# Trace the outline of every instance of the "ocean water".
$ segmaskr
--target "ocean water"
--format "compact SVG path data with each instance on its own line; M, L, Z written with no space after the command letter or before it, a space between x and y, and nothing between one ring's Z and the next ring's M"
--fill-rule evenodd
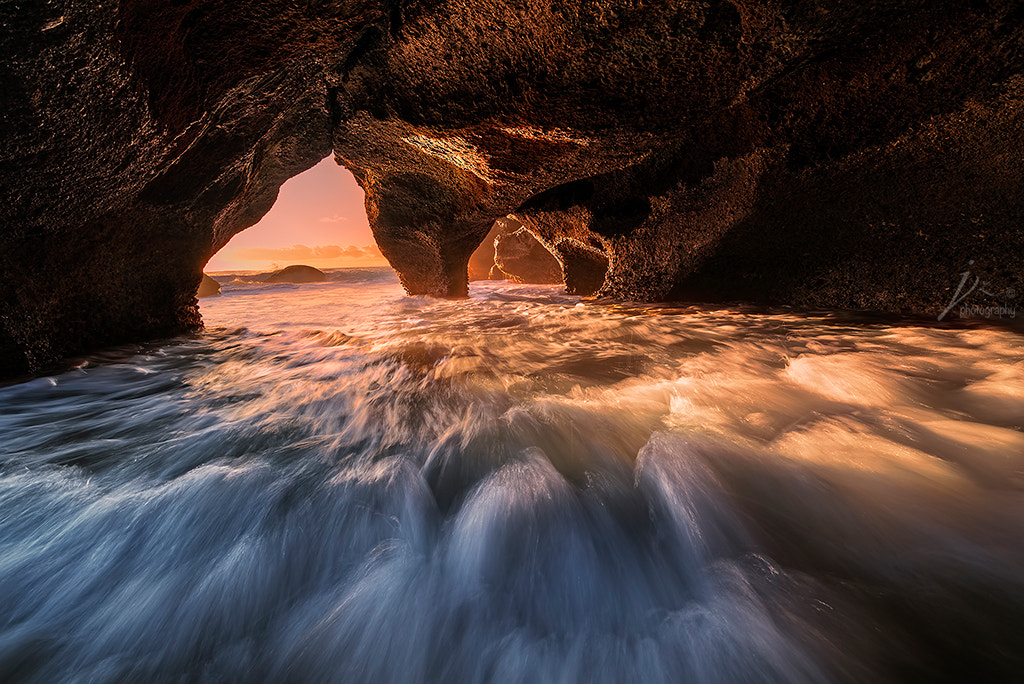
M329 283L271 286L237 280L201 304L208 329L200 336L108 351L63 374L0 388L0 680L40 682L860 682L1024 681L1024 336L1008 330L856 320L846 316L584 302L551 286L475 283L467 302L405 297L390 271L335 271Z

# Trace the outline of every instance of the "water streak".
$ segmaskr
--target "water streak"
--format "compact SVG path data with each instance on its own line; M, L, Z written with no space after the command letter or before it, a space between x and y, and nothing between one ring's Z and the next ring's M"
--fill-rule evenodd
M331 282L298 286L228 283L223 296L202 301L209 331L0 390L0 679L30 681L647 682L1008 681L1024 672L1024 343L1020 334L995 329L955 330L764 312L585 304L550 287L476 284L470 302L404 298L390 273L337 272Z

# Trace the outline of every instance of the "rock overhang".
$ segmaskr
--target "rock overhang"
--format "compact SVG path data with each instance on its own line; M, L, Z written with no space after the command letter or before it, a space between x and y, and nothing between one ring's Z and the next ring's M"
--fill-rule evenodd
M7 2L4 83L11 95L4 121L1 345L10 368L34 368L84 347L193 329L200 324L193 296L206 258L269 209L282 182L332 151L366 189L368 215L379 245L411 293L458 297L466 293L466 261L497 218L512 214L555 255L582 264L603 295L643 299L727 299L921 313L941 310L965 262L1006 290L1024 291L1020 261L1022 238L1022 13L1014 2L838 2L825 9L813 2L642 3L598 0L585 3L314 2L301 4L272 0L238 7L225 1L88 3L69 1L37 7Z

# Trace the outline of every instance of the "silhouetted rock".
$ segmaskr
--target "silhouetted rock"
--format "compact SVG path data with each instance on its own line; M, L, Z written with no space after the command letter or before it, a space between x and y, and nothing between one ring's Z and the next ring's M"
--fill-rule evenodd
M273 283L309 283L326 281L327 275L314 267L303 265L291 265L269 275L264 278L264 282Z
M221 294L221 286L219 282L204 273L196 296L200 298Z
M499 217L516 217L580 279L579 291L589 290L608 260L600 294L637 299L743 300L814 307L866 308L937 315L949 302L966 268L993 292L1024 291L1024 13L1016 0L899 0L647 2L596 0L586 3L326 2L125 0L115 3L69 0L59 3L5 3L0 44L0 86L5 94L0 146L0 352L17 356L0 366L37 368L78 349L199 329L195 275L215 252L270 209L283 182L332 153L362 184L375 240L410 293L460 298L467 294L467 261Z

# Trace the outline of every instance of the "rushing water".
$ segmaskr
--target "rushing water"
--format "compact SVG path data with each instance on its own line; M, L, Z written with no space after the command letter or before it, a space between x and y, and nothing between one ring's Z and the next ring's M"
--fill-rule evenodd
M475 285L469 302L404 298L392 274L373 270L337 272L332 282L298 286L233 283L201 305L209 328L201 337L109 353L70 372L0 389L0 680L40 681L636 682L1013 681L1024 675L1024 337L1002 329L947 329L762 312L588 304L546 286Z

